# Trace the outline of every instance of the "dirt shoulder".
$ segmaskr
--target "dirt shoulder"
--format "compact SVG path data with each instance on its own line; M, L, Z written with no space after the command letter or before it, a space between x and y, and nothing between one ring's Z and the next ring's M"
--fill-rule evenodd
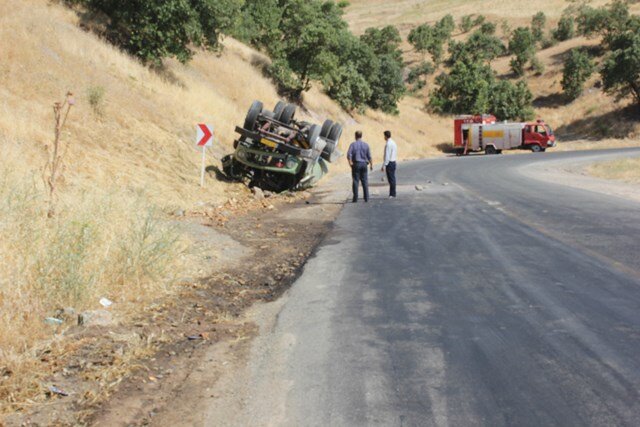
M312 192L232 203L223 209L209 209L175 218L176 224L189 232L196 243L211 253L203 258L213 265L204 266L200 273L209 269L215 272L202 279L184 278L178 296L162 298L143 312L122 323L71 330L61 338L75 343L74 348L66 352L43 353L43 363L53 364L52 375L42 380L44 384L55 385L69 395L64 397L43 386L42 399L3 419L6 426L69 425L145 425L156 422L166 425L169 415L175 419L174 424L192 424L187 420L196 416L193 410L207 395L207 389L243 355L245 346L258 331L246 310L257 302L274 301L288 289L298 276L307 259L329 230L346 197L345 192L334 187L342 178L330 179ZM236 208L243 203L252 203L254 208L243 214L235 214Z
M592 175L589 170L592 165L598 162L607 161L607 158L597 157L592 157L576 162L575 161L569 162L562 161L556 162L548 162L538 165L529 166L522 169L522 173L536 179L552 183L565 185L580 189L596 192L629 200L640 202L640 185L620 181L601 178Z

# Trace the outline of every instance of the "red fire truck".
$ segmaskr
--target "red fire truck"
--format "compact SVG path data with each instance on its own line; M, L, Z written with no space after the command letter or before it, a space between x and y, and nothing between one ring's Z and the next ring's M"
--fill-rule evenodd
M543 121L515 123L503 122L498 123L494 115L465 115L456 117L454 124L454 148L457 155L464 155L470 152L478 152L483 151L487 154L497 154L506 149L529 149L534 152L544 152L547 148L556 146L555 136L551 128Z

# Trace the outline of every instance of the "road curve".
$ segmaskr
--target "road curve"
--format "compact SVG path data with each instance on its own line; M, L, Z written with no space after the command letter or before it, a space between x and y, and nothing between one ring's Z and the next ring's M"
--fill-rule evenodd
M210 407L209 425L357 426L583 426L640 425L640 203L532 177L545 172L540 166L640 154L638 149L602 152L525 154L514 156L478 156L399 164L399 195L396 200L374 199L368 203L346 204L333 230L278 308L277 321L256 340L242 398L232 417L216 418L220 408Z

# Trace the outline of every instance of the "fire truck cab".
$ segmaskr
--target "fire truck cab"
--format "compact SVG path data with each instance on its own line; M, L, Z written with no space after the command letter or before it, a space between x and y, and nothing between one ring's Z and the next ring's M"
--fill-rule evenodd
M535 122L513 123L503 122L498 124L494 115L476 115L474 116L458 116L454 122L454 148L457 155L464 155L470 152L478 152L483 151L487 154L497 154L506 149L528 149L534 152L543 152L549 147L556 146L555 137L551 128L541 120Z

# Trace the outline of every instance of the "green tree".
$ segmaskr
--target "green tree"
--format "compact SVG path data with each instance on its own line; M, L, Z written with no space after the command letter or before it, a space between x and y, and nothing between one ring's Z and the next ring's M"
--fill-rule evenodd
M451 37L453 32L455 29L455 22L453 16L449 14L447 14L436 23L434 27L438 38L439 38L444 42L448 41Z
M616 95L619 100L620 99L630 96L634 98L635 102L640 106L640 34L637 28L633 28L620 34L611 37L610 44L611 51L605 59L601 72L605 92Z
M327 80L327 75L340 66L340 59L337 53L340 49L341 36L347 29L347 24L342 18L342 9L332 2L324 3L317 1L295 0L285 0L280 23L280 31L282 35L280 42L277 46L272 46L269 53L276 59L279 68L274 70L273 74L289 91L292 98L300 98L303 92L309 90L313 80ZM287 71L293 75L288 77Z
M543 12L539 12L532 17L531 28L533 36L536 42L541 42L543 39L547 20L546 16Z
M575 36L575 19L571 16L562 16L558 23L557 28L554 30L552 35L555 40L560 41L565 41L570 39Z
M237 25L233 31L233 35L241 40L248 42L256 47L269 50L273 46L277 45L282 35L280 28L280 21L282 18L282 10L279 6L279 0L245 0L242 9L242 16Z
M515 84L505 80L496 82L492 87L489 104L489 111L496 116L497 120L511 120L526 121L532 119L534 115L532 105L533 96L525 81L520 81Z
M402 41L399 31L396 27L389 25L380 29L376 28L370 28L366 29L364 34L360 38L361 41L372 48L376 55L391 55L395 60L402 61L402 53L399 48L400 44Z
M495 80L495 74L489 66L476 62L466 62L460 61L453 65L449 74L442 74L437 77L435 83L437 88L431 93L429 105L435 112L442 113L467 114L481 114L489 111L491 90Z
M496 24L489 22L484 22L480 27L478 31L483 34L488 35L495 35L497 28Z
M498 37L484 33L480 31L476 31L464 42L451 41L449 45L449 51L450 55L447 63L451 65L459 61L480 61L488 63L505 53L506 49L503 43Z
M106 23L106 37L113 43L123 48L146 63L160 64L161 60L168 57L174 57L184 63L194 55L193 47L202 47L208 49L215 49L219 47L219 38L223 32L232 28L240 13L241 0L80 0L89 10L102 14Z
M524 75L525 66L528 61L530 61L535 53L535 39L529 28L523 27L518 27L513 33L509 43L509 51L515 56L510 63L512 71L517 75L520 76Z
M470 31L473 27L474 26L473 19L472 15L466 15L461 18L461 21L459 25L459 28L462 33L466 33Z
M584 84L593 73L595 70L595 66L588 54L579 49L572 49L569 55L564 62L563 73L563 77L561 84L566 97L571 100L575 100L582 94L583 90Z
M369 84L362 74L357 70L354 64L346 64L338 69L337 73L327 85L327 93L345 109L348 110L360 109L369 102L373 92Z

